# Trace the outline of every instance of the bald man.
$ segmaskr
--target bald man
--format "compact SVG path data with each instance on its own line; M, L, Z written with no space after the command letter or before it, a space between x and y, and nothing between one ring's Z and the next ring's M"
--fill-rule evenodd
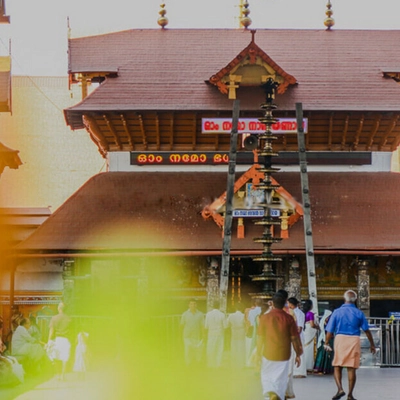
M345 303L339 308L334 311L330 319L326 328L326 343L328 343L335 334L334 345L335 352L332 364L334 367L334 377L338 391L331 399L338 400L345 395L342 384L342 371L343 367L347 367L349 390L347 400L354 400L353 393L356 381L356 371L360 365L361 346L360 343L360 329L364 330L367 337L370 343L370 349L371 353L375 354L376 350L366 317L361 310L357 309L355 305L357 299L357 295L353 290L349 290L344 293ZM332 351L329 345L324 345L326 351Z

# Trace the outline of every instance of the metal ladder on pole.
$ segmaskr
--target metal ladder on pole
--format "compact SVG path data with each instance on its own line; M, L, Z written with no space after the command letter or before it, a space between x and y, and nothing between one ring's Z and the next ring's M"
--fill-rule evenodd
M220 275L220 310L225 313L227 309L227 301L229 277L230 261L230 250L231 244L232 222L233 216L232 214L235 176L237 147L238 127L238 123L240 107L240 101L235 99L233 106L232 128L231 132L229 157L228 172L226 196L225 209L224 231Z
M306 152L305 140L303 124L303 114L302 103L296 103L297 134L298 140L301 183L302 198L304 214L303 218L304 226L305 247L305 251L307 266L308 287L310 300L313 302L313 308L317 314L318 312L317 287L316 281L315 264L313 242L311 218L311 205L309 195L309 188L307 167Z

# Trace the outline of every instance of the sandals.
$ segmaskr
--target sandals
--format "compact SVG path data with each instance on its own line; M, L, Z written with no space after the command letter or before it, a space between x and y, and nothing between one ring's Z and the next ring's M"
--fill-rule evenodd
M343 391L338 391L332 398L332 400L338 400L344 396L345 396L346 393L342 390ZM348 397L348 400L356 400L351 397Z

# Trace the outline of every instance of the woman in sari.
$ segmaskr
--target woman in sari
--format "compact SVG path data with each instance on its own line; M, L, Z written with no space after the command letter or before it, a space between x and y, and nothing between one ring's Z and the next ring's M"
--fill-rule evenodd
M314 373L321 374L331 374L333 371L332 361L334 356L333 351L329 352L324 349L326 333L325 329L332 314L332 310L325 310L323 317L322 317L319 325L320 327L320 333L317 344L317 351L315 363L314 368ZM328 344L333 350L333 337Z
M305 315L304 343L304 358L306 365L307 372L312 373L314 368L314 344L315 338L319 329L319 326L317 322L317 318L312 310L313 304L311 300L306 300L303 305L303 311Z

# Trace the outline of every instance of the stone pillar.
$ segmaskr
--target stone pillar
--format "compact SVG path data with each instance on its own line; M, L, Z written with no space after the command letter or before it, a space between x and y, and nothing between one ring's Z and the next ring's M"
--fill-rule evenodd
M286 289L285 289L288 293L290 298L291 297L295 297L297 300L301 301L301 277L299 265L299 262L297 258L293 257L290 261L289 268L289 279L286 285Z
M212 310L214 302L220 300L219 282L218 275L219 277L219 261L215 258L211 258L209 262L208 261L207 272L207 312Z
M272 293L274 293L279 290L281 289L285 289L286 287L285 283L286 279L287 274L288 276L288 265L287 258L284 258L281 262L277 262L275 268L275 270L276 280L271 282L272 286Z
M339 256L340 274L340 280L341 284L347 284L348 282L348 269L346 257L342 256Z
M357 281L358 299L357 303L360 310L361 309L368 318L370 314L370 286L369 265L369 261L364 259L365 260L358 260L357 263L358 270Z
M392 259L390 256L387 260L381 259L379 259L378 266L378 280L379 284L383 285L386 284L387 280L389 280L389 276L391 275L393 271L392 267Z
M75 283L73 278L75 269L75 260L64 260L62 267L63 289L63 301L68 307L68 313L75 313L74 294L74 283Z

